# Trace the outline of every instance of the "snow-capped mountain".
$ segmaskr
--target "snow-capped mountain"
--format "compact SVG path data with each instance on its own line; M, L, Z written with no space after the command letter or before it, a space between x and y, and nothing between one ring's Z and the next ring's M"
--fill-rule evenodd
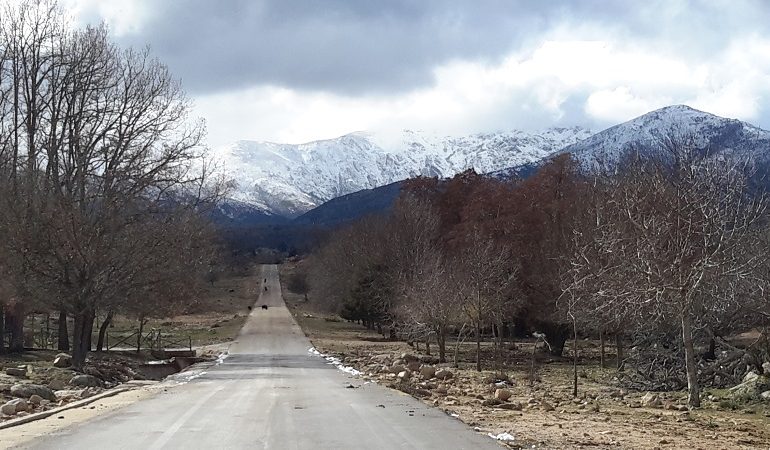
M241 141L216 150L215 156L219 159L227 177L234 181L231 198L270 212L290 217L299 215L328 200L350 193L380 186L419 175L449 177L470 168L483 173L540 160L591 135L590 130L576 128L554 128L532 134L520 131L479 134L462 137L439 136L421 132L406 130L394 137L360 132L331 139L296 145L249 141Z
M633 146L643 149L657 148L666 136L682 137L691 136L698 148L721 152L750 153L754 158L766 159L770 154L770 132L736 119L724 118L683 105L673 105L656 110L615 126L609 128L581 141L565 147L562 151L571 153L583 163L615 163L622 152Z

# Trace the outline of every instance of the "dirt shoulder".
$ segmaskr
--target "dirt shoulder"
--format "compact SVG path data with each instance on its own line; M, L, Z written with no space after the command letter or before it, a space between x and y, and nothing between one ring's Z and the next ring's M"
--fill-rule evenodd
M14 427L0 430L0 449L13 448L29 442L36 438L73 426L86 422L100 415L110 413L143 399L151 397L166 387L160 384L155 384L146 386L138 386L132 389L110 397L100 399L82 407L70 409L39 420Z
M341 358L344 364L360 369L363 378L409 393L459 419L486 434L509 433L515 439L503 442L513 448L574 449L578 448L689 449L747 449L770 448L770 408L768 404L737 405L727 400L725 391L707 390L703 408L691 411L685 407L685 394L681 392L651 393L659 398L652 407L644 407L642 399L646 393L627 391L618 386L615 369L601 369L596 363L580 364L579 397L572 397L572 369L568 361L542 359L538 361L535 380L530 382L530 358L533 342L517 342L507 349L505 377L491 371L476 372L472 367L473 356L471 344L460 346L458 367L435 363L435 356L424 355L402 342L389 342L377 333L319 312L300 296L284 289L284 296L290 309L304 331L318 350ZM425 367L436 368L443 379L421 377L419 372ZM511 397L504 401L495 398L498 390L507 390Z

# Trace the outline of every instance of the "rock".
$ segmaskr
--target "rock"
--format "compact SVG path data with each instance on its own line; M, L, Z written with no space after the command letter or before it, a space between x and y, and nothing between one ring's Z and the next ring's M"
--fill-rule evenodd
M766 375L770 375L770 362L764 362L762 365L763 373Z
M82 374L72 377L68 384L75 386L80 387L102 387L103 383L100 379L92 375Z
M770 400L770 390L766 391L765 391L760 394L760 398L764 400Z
M424 397L428 397L432 396L430 391L425 389L417 388L418 389L414 389L412 393L417 396Z
M388 363L392 357L388 354L378 354L371 357L372 360L375 361L382 363Z
M1 412L5 414L12 415L22 412L26 411L30 408L27 403L24 399L17 398L9 401L2 406Z
M543 411L553 411L556 409L551 404L545 401L542 401L540 405Z
M645 407L651 408L660 407L662 404L662 402L657 394L655 394L648 392L641 399L641 405Z
M37 395L44 399L54 401L56 400L56 396L52 390L45 386L34 384L18 384L13 386L12 385L10 392L12 396L26 399L31 397L33 395Z
M17 368L9 367L11 368L6 368L5 372L7 375L21 378L25 378L27 374L27 370L26 367L22 368Z
M435 393L443 395L445 395L448 393L448 389L447 388L443 386L440 386L435 389Z
M60 390L55 392L56 398L60 401L69 401L80 398L81 390Z
M393 373L397 374L406 370L406 367L402 365L398 364L394 364L390 369L390 372Z
M29 399L29 403L33 405L40 405L44 400L42 397L36 394L32 394Z
M67 386L65 382L61 380L55 379L48 383L48 387L54 391L66 389Z
M507 389L496 389L494 393L494 398L495 398L502 401L508 401L512 395L511 391Z
M750 377L749 380L742 383L729 389L729 393L734 399L741 400L759 400L762 393L770 389L770 376L761 375L763 376L756 375L755 377Z
M419 358L416 356L408 353L404 353L400 355L400 359L408 363L409 362L415 362L413 361L419 362Z
M407 370L403 370L405 371L402 371L397 374L397 378L402 379L400 380L408 379L410 376L411 375L409 371Z
M453 377L453 373L450 371L445 369L441 369L436 372L434 376L438 379L445 380Z
M436 372L436 368L435 367L426 365L421 368L420 369L420 375L422 379L426 380L430 379L434 377Z
M65 353L60 353L56 355L56 356L53 362L53 366L59 368L66 368L71 366L72 359L71 356Z
M5 415L15 415L16 413L16 409L15 405L8 403L4 404L0 407L0 413L4 414Z
M746 373L742 381L742 383L747 383L755 380L759 378L759 374L755 372L751 371L751 372Z
M420 369L421 365L419 361L409 361L406 366L408 370L413 371L417 371Z
M493 398L491 399L484 399L481 404L483 405L481 406L494 406L498 405L502 403L499 399Z
M81 390L78 396L82 399L90 397L98 394L102 392L103 390L102 388L96 387L88 387L82 390Z

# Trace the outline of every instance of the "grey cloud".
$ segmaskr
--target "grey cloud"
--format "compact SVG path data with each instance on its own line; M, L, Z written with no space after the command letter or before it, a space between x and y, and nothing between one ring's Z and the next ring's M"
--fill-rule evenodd
M655 16L656 10L676 3L671 0L646 3L590 0L578 3L569 1L441 0L271 0L177 0L148 3L154 10L149 21L135 34L121 37L124 44L142 46L149 43L161 59L168 63L192 93L199 94L267 84L303 90L327 91L343 95L402 92L430 85L433 81L433 70L437 65L455 59L492 61L534 42L554 26L564 23L579 25L591 24L600 31L610 29L619 36L645 38L673 48L678 46L695 47L705 54L726 41L716 29L717 25L731 29L742 23L750 29L763 26L767 9L755 2L731 3L729 10L717 11L721 4L713 2L683 1L666 17Z

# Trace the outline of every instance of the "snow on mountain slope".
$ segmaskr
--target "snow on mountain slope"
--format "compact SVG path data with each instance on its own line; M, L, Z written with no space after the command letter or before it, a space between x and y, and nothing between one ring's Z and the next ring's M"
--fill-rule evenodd
M231 198L291 218L331 199L364 189L369 189L419 175L448 177L470 168L482 173L536 161L590 136L590 131L577 127L549 129L535 135L519 131L479 134L462 137L447 137L406 130L396 136L389 137L370 133L353 133L333 139L317 141L296 145L249 141L240 141L214 151L221 163L226 176L236 182Z
M682 136L691 135L699 148L725 152L751 152L753 156L767 158L770 154L770 132L764 130L742 121L720 117L712 114L694 109L684 105L674 105L655 110L624 123L611 127L577 143L565 147L562 151L571 153L584 163L615 163L622 152L632 146L643 148L656 148L667 135Z

